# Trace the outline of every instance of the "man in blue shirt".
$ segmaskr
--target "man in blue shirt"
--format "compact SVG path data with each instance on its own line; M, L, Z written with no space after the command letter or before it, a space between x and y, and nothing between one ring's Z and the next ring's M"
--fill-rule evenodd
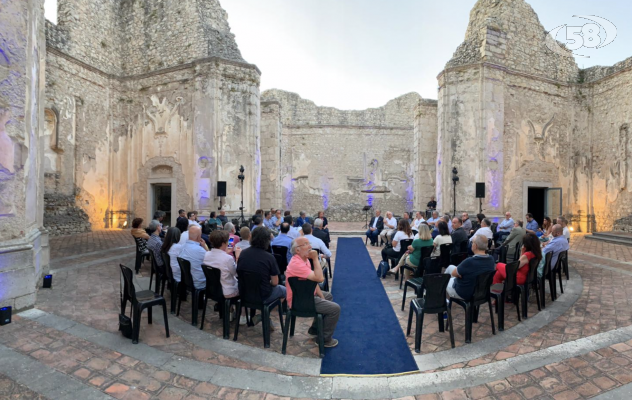
M477 276L486 272L495 271L496 268L493 256L485 254L488 246L487 238L483 235L477 235L472 238L472 249L474 256L466 259L457 266L451 265L446 269L445 273L452 276L448 284L447 291L449 296L466 300L470 300L474 294Z
M497 232L505 232L510 233L514 226L514 220L513 220L510 212L506 212L505 215L506 218L499 223L497 228Z
M288 250L287 254L287 258L288 264L292 256L290 250L293 239L287 235L290 230L290 224L286 223L282 223L280 228L280 232L278 236L274 238L274 239L271 243L272 246L285 246Z
M263 223L265 227L271 230L276 230L276 228L273 223L271 213L270 211L266 211L264 214L264 218Z
M298 228L302 227L302 225L308 222L306 218L306 214L305 211L300 211L300 212L299 216L295 222L294 227Z
M560 224L553 225L552 232L553 238L546 244L542 251L543 259L546 254L552 252L551 265L551 271L555 268L558 257L561 252L569 250L569 245L567 239L563 235L563 228Z
M189 227L188 231L189 235L189 238L183 247L179 255L179 257L190 262L191 266L191 273L194 285L196 289L202 289L206 287L206 281L204 273L201 266L208 248L205 242L201 238L201 231L200 227L194 225Z
M537 235L537 233L539 230L539 226L538 224L531 213L527 213L526 216L527 223L526 228L526 232L528 233L532 233Z

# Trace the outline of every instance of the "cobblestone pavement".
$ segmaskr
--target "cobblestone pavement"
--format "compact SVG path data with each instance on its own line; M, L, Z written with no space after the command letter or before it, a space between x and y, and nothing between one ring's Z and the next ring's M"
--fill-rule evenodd
M434 369L422 368L423 373L405 378L411 381L429 374L446 374L489 367L488 379L475 385L465 382L445 391L438 384L436 392L399 398L416 399L576 399L590 398L632 382L632 339L615 341L611 345L581 354L554 355L563 344L582 347L584 338L608 332L617 332L631 325L630 303L632 299L632 256L628 247L586 240L582 235L574 234L571 244L571 264L583 283L580 297L555 319L529 334L518 335L515 341L486 355ZM200 398L243 399L277 399L275 388L260 391L227 379L217 384L182 370L169 370L169 364L151 364L111 346L107 340L99 344L79 328L66 329L63 323L43 324L36 320L14 316L13 324L0 328L0 344L104 394L117 398L196 399ZM54 281L52 290L39 290L37 308L65 321L73 321L118 338L119 288L118 262L133 265L134 246L128 231L110 230L50 239ZM203 336L199 336L199 330L190 326L190 304L184 302L180 317L171 323L171 338L165 338L161 312L154 311L154 324L148 325L144 314L140 338L141 344L178 360L201 363L210 367L225 367L296 379L318 379L315 371L301 373L301 367L275 364L269 360L280 355L282 333L276 317L270 349L263 349L261 326L241 327L238 345L244 345L234 352L221 351L195 339L221 335L221 323L210 302ZM492 338L487 309L481 311L479 323L474 325L472 344L464 345L464 316L460 308L454 308L456 349L473 350L480 341L502 337L502 333ZM439 332L436 318L427 318L424 324L422 354L439 358L451 353L448 332ZM312 363L318 363L316 343L306 333L310 321L299 319L295 337L288 343L288 353ZM47 398L46 394L0 370L0 398ZM407 322L408 306L402 313L400 284L391 277L382 281L404 330ZM507 365L519 366L525 355L541 353L553 348L539 365L524 371L499 375L496 371ZM514 326L521 329L513 308L508 308L505 324L506 331ZM332 224L332 230L358 232L362 224ZM335 397L375 398L377 393L358 387L358 393ZM136 280L144 288L148 283L148 262ZM380 259L380 248L368 246L368 250L376 266ZM534 302L529 303L529 318L539 314ZM249 349L254 354L264 354L258 362L248 357ZM219 340L219 345L231 346L235 342ZM413 350L413 337L407 340ZM335 377L332 392L337 393ZM336 240L331 245L335 254ZM359 382L374 381L366 378Z

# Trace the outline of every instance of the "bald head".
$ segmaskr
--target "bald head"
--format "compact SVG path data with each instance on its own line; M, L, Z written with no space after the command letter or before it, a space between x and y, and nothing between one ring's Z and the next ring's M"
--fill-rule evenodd
M557 224L552 227L552 232L553 236L557 237L558 236L563 235L563 227L559 224Z
M191 225L188 230L189 234L189 240L196 241L196 242L200 240L201 236L201 229L200 227L195 225Z
M462 224L459 218L456 217L452 219L452 225L453 229L458 229Z

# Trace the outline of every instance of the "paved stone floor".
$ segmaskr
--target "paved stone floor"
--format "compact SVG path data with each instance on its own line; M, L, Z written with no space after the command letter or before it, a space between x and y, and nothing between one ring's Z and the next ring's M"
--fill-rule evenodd
M581 234L574 234L571 243L571 280L565 282L565 294L552 304L547 293L547 308L540 313L532 300L529 304L529 319L519 323L513 309L508 308L504 331L492 336L488 311L483 310L473 332L473 344L464 345L464 315L458 307L454 311L456 348L450 350L448 332L439 332L436 318L427 318L424 324L421 355L415 354L421 373L401 377L351 378L323 378L318 376L320 367L316 344L306 333L310 321L299 319L295 337L290 340L286 357L280 354L282 335L277 316L270 349L263 349L261 326L241 327L238 342L221 340L221 322L209 303L204 331L190 325L191 305L185 302L180 316L169 315L171 337L166 339L161 313L156 308L153 314L154 323L149 325L144 313L140 344L133 345L118 334L119 292L118 263L133 265L134 246L128 231L109 230L51 239L53 290L39 290L37 308L15 316L12 324L0 327L0 398L41 398L200 399L359 398L443 399L579 399L610 395L602 398L627 398L632 380L632 248L587 240ZM401 312L402 291L390 276L383 283L404 331L408 315L408 306ZM147 262L135 280L142 289L149 285ZM358 232L363 224L331 224L337 231ZM368 246L368 250L376 266L380 258L380 249ZM413 340L411 336L408 341L413 352ZM335 256L336 240L331 244Z

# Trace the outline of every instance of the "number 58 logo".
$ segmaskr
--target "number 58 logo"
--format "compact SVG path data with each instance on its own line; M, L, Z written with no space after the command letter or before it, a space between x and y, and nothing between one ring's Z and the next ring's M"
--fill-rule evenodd
M587 48L598 49L606 46L615 40L617 33L616 26L607 19L596 16L587 16L575 15L572 17L583 18L593 22L587 23L582 26L568 26L565 24L559 26L550 31L547 36L545 42L546 46L553 52L571 57L575 55L588 58L591 56L586 56L574 53L573 52L583 47ZM561 30L564 34L565 42L562 40L567 49L562 48L556 39Z

